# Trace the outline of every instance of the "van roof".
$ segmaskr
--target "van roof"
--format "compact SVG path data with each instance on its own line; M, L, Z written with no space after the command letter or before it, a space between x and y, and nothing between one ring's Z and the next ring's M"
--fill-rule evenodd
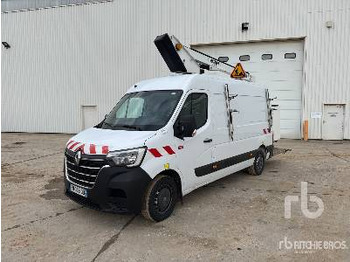
M164 77L150 79L138 82L130 88L127 92L128 93L138 92L143 91L168 90L183 90L185 93L189 89L193 87L189 84L195 80L205 81L220 82L222 83L225 82L231 85L239 84L241 86L246 85L252 87L258 87L254 84L249 82L238 80L232 79L226 76L222 76L217 74L172 74L172 75Z

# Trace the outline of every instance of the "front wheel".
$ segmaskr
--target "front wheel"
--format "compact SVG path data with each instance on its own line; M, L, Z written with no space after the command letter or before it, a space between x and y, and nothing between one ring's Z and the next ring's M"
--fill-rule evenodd
M177 187L175 182L173 178L165 175L159 175L152 181L146 190L143 200L142 215L147 219L158 222L163 220L169 217L172 213L176 203L177 199Z
M258 176L261 175L264 169L266 157L265 151L263 148L259 148L256 153L253 165L252 166L248 168L248 173L252 175Z

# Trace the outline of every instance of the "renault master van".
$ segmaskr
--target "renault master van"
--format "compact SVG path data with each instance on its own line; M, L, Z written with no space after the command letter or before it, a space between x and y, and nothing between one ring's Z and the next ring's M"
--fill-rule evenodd
M273 155L273 136L271 130L271 109L269 105L268 91L249 82L208 74L194 74L181 73L140 82L131 87L101 123L77 134L68 141L65 151L64 175L66 196L85 206L105 211L141 213L148 219L155 221L162 221L171 215L176 203L193 190L219 179L244 169L253 175L261 175L264 169L265 161Z

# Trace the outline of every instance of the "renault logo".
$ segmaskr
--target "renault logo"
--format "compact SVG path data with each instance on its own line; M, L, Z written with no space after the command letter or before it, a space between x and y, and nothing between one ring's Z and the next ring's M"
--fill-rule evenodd
M81 150L77 151L74 157L75 163L78 167L79 164L81 159L81 151L79 151Z

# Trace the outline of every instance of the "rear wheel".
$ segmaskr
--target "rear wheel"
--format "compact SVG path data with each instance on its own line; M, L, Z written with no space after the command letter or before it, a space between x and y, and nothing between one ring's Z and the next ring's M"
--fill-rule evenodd
M266 156L265 150L263 148L259 148L255 155L254 162L252 166L248 168L248 173L256 176L261 175L264 169L265 164Z
M176 183L173 178L165 175L159 175L151 182L146 191L144 197L143 202L142 213L144 217L150 220L158 222L163 220L169 217L172 213L176 203L177 199L177 187Z

